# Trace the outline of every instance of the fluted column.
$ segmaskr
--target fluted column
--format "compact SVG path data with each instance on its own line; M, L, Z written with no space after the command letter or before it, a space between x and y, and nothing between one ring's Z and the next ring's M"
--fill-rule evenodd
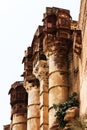
M37 81L34 81L30 83L26 82L25 87L28 94L28 100L27 115L27 130L40 130L40 120L39 105L39 87L36 82Z
M59 123L55 121L57 120L56 119L54 115L55 115L55 111L52 106L54 105L52 104L56 104L61 103L65 101L66 101L66 100L68 96L68 85L69 87L68 80L68 62L67 64L68 56L68 46L69 46L67 42L66 41L66 40L62 41L55 41L54 43L50 43L50 47L48 51L49 51L49 129L55 130L58 126L55 126Z
M34 73L39 80L40 82L40 130L48 130L48 68L47 61L43 60L40 60L36 66L36 68L34 68Z

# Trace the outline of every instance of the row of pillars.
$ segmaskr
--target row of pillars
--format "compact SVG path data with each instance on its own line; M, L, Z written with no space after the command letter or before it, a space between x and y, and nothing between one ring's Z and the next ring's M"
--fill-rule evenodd
M48 130L48 121L49 123L48 118L48 77L44 75L49 72L47 72L48 70L48 66L46 61L41 61L37 64L39 65L37 66L39 70L37 71L40 73L35 73L36 77L37 78L38 78L40 84L38 84L35 80L37 79L35 79L31 82L30 83L28 82L25 83L25 87L28 94L28 106L27 121L27 130ZM45 66L45 69L42 67ZM44 69L44 73L43 71Z
M64 43L64 45L62 42L62 44L58 42L59 43L56 43L58 46L53 47L54 51L55 49L54 53L49 53L49 59L47 60L39 60L36 66L33 70L33 72L37 79L39 80L40 84L38 87L36 83L35 86L32 81L32 83L26 82L25 85L26 90L28 93L28 106L27 123L27 130L56 130L58 122L56 122L55 111L53 108L53 104L55 103L59 104L57 103L65 102L68 97L69 82L68 79L68 64L67 60L68 54L68 44ZM49 63L49 68L48 66ZM52 45L51 48L52 49ZM61 53L60 51L61 49Z

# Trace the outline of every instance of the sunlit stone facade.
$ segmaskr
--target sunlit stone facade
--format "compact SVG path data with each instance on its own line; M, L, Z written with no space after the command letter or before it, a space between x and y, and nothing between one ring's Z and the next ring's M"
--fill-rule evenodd
M78 63L81 56L82 47L81 30L78 29L78 24L77 22L72 20L69 10L62 9L53 7L54 8L47 7L46 9L46 13L44 13L43 21L43 25L38 27L35 34L30 48L29 46L25 52L25 55L23 59L24 67L24 72L22 76L24 77L24 89L25 87L27 94L28 92L28 98L27 119L27 130L55 130L58 128L57 124L58 124L55 117L55 112L53 108L53 103L58 103L65 102L71 93L76 92L77 92L79 96L79 65Z
M80 115L82 116L86 116L87 114L87 1L85 0L81 0L80 12L79 17L79 29L83 30L82 31L82 51L81 58L79 62L80 70L79 68L80 72L80 103L81 101L80 106Z
M80 107L67 110L67 112L71 112L71 116L70 118L74 117L76 110L79 116L79 117L83 117L87 115L87 59L87 43L86 45L87 39L87 1L85 0L81 0L81 4L79 18L78 22L73 20L72 19L71 15L69 10L58 8L52 7L47 7L45 12L43 16L43 25L38 27L33 38L31 46L27 47L25 51L24 57L22 62L24 65L24 71L22 75L24 79L22 83L22 87L20 87L21 82L15 82L12 86L9 92L11 99L11 103L10 101L12 111L11 116L11 121L10 130L61 130L59 129L58 128L58 121L55 116L55 112L53 108L53 104L57 103L61 103L65 102L72 93L75 92L78 94L78 99L80 103ZM14 92L17 96L17 91L15 89L20 88L20 91L25 95L27 96L16 97L14 96ZM67 115L64 119L68 120ZM23 87L24 90L22 90ZM18 99L21 98L21 100ZM19 106L21 105L22 107Z

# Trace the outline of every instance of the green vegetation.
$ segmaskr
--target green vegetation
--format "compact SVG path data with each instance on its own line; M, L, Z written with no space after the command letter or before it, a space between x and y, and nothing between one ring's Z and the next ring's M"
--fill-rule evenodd
M64 122L64 117L66 113L66 111L68 108L75 107L79 107L79 102L77 97L78 97L77 93L75 91L68 99L66 102L57 104L53 104L53 108L55 109L55 115L57 118L59 122L58 122L60 127L64 128L67 122L65 120Z

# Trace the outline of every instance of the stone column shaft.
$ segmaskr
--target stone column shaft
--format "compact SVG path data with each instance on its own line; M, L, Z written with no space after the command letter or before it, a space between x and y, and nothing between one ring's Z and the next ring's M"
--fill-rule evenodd
M34 68L34 72L35 76L39 79L40 83L40 130L48 130L48 68L47 61L44 60L40 60L36 66L36 68Z
M27 87L28 97L28 103L27 118L27 130L39 130L40 128L40 120L39 105L39 87L35 86L37 85L33 86L32 83L28 83Z
M17 113L19 114L14 114L13 116L12 125L11 126L12 130L20 130L18 129L23 130L27 130L26 116L26 114Z
M55 130L56 127L57 129L57 125L55 128L54 127L56 120L55 116L53 115L55 115L55 111L52 106L54 105L52 104L56 104L66 101L66 100L68 96L68 68L67 59L68 55L67 50L68 46L66 42L66 45L65 43L55 42L57 43L52 46L51 47L51 51L49 51L49 129ZM57 123L58 125L58 122Z
M40 81L40 118L41 116L40 121L40 130L48 130L48 85L46 80L48 79L44 80L44 79Z

